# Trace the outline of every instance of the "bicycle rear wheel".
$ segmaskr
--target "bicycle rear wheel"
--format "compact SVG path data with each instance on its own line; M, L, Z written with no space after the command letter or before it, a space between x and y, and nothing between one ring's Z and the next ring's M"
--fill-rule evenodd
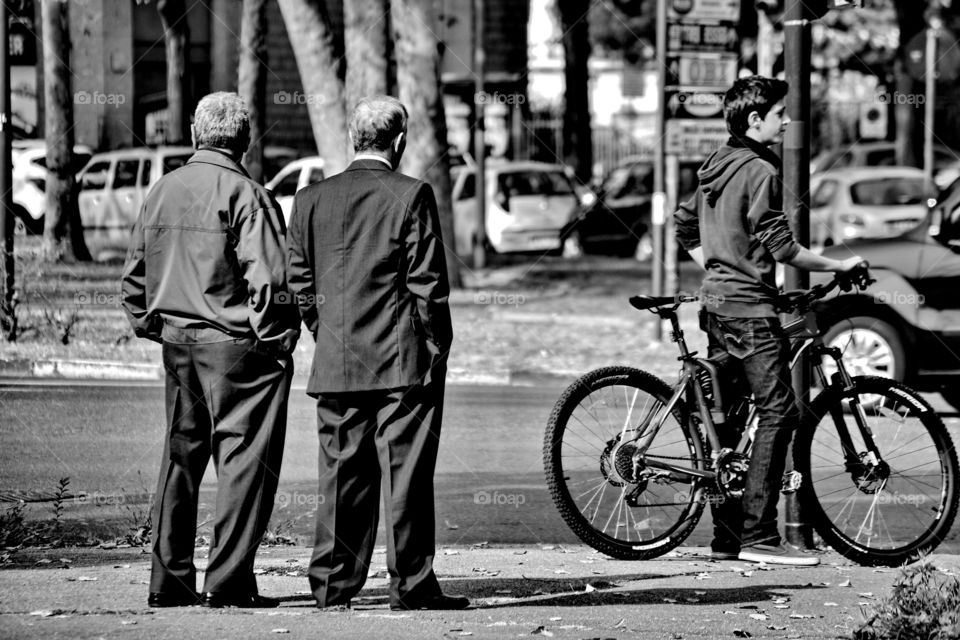
M943 422L929 404L909 388L888 378L855 376L852 390L827 389L813 400L807 421L797 434L794 444L795 468L804 475L800 493L806 513L823 540L847 558L864 565L897 566L935 548L947 534L955 518L960 497L957 478L958 464L956 452ZM876 460L869 454L849 403L852 397L868 397L872 402L861 405L880 458Z
M619 366L597 369L582 376L563 393L550 416L544 440L544 465L550 493L563 519L582 541L601 552L620 559L645 559L662 555L683 542L697 524L703 509L703 491L688 477L656 471L642 464L634 464L635 436L646 431L654 417L660 413L672 395L670 387L660 379L637 369ZM644 460L661 459L685 468L705 469L703 448L698 432L687 419L682 408L677 408L666 419L646 453Z

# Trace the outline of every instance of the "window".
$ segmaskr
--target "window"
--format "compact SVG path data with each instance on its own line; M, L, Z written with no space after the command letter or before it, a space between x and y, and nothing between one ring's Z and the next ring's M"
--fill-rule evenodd
M313 168L315 169L311 169L308 178L308 184L312 184L323 180L325 176L323 170L318 168Z
M896 164L895 150L891 148L892 149L884 149L868 152L865 156L865 164L868 166L891 166Z
M474 198L476 195L476 177L475 173L468 173L464 180L462 189L456 200L466 200Z
M544 196L567 195L573 194L573 188L565 174L559 171L555 172L541 171L518 171L500 174L498 181L499 190L509 197L528 196Z
M172 155L163 157L163 173L164 175L173 171L185 165L191 156L187 153L182 155Z
M274 188L274 195L277 197L291 197L296 194L300 173L299 168L286 175Z
M136 185L139 166L139 160L134 159L132 160L121 160L117 162L113 184L113 189L132 187Z
M80 191L92 190L103 190L106 186L110 168L110 161L103 161L92 164L81 178Z
M832 201L836 193L838 185L837 181L833 180L822 180L812 195L810 204L811 208L818 208L828 206Z
M898 206L919 204L924 202L927 197L927 190L923 178L890 177L890 178L866 180L857 183L851 186L851 198L853 203L858 205L879 206Z
M621 167L613 171L609 177L604 187L604 191L607 196L615 199L652 194L653 186L653 169L652 164L644 162L634 164L627 167Z
M151 159L144 159L141 164L141 172L139 184L144 187L149 186L152 163Z

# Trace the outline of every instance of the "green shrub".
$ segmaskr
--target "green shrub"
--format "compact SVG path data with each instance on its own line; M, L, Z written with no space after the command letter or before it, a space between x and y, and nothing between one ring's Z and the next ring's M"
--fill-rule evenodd
M915 565L904 568L894 584L892 595L879 603L873 614L854 634L854 640L891 640L895 639L926 640L948 640L960 639L960 581L955 577L947 575L927 562L921 562Z

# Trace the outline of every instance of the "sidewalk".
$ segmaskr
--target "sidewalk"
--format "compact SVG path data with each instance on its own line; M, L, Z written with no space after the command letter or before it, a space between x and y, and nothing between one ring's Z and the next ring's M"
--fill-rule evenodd
M261 593L284 599L279 610L148 609L149 554L143 549L63 549L9 553L0 557L0 636L22 638L263 638L277 636L295 638L514 638L518 637L680 639L755 638L848 638L872 605L888 595L898 570L855 566L836 554L828 554L817 568L784 568L729 561L716 562L703 555L704 549L681 548L661 559L639 562L614 561L585 547L537 546L491 548L482 546L439 549L435 565L445 592L469 595L475 607L459 612L394 612L386 604L385 552L381 547L375 552L370 579L349 612L323 612L314 608L305 573L311 549L296 547L261 548L256 564ZM927 561L955 575L960 569L960 556L934 555Z

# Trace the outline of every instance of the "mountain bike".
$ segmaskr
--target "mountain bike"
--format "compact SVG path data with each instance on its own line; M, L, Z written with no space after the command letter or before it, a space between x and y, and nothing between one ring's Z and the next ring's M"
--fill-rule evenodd
M633 296L629 303L638 310L648 310L671 324L671 340L679 346L680 376L672 386L652 374L629 366L606 366L583 375L565 390L552 411L545 434L543 456L549 491L563 519L582 541L603 553L619 559L647 559L659 556L680 545L696 527L706 503L742 497L757 414L750 398L722 398L720 381L724 364L689 352L676 309L699 298L681 295L669 297ZM852 561L865 565L897 566L935 548L949 531L958 510L958 457L941 418L920 395L900 382L880 377L850 377L838 348L824 345L811 306L836 288L865 288L870 282L866 263L811 289L781 295L781 310L797 314L782 327L791 340L791 368L806 351L815 365L820 391L810 403L793 440L793 471L785 476L784 492L797 491L802 512L825 543ZM746 425L735 449L722 448L717 433L726 423ZM824 372L823 361L835 363L829 380Z

